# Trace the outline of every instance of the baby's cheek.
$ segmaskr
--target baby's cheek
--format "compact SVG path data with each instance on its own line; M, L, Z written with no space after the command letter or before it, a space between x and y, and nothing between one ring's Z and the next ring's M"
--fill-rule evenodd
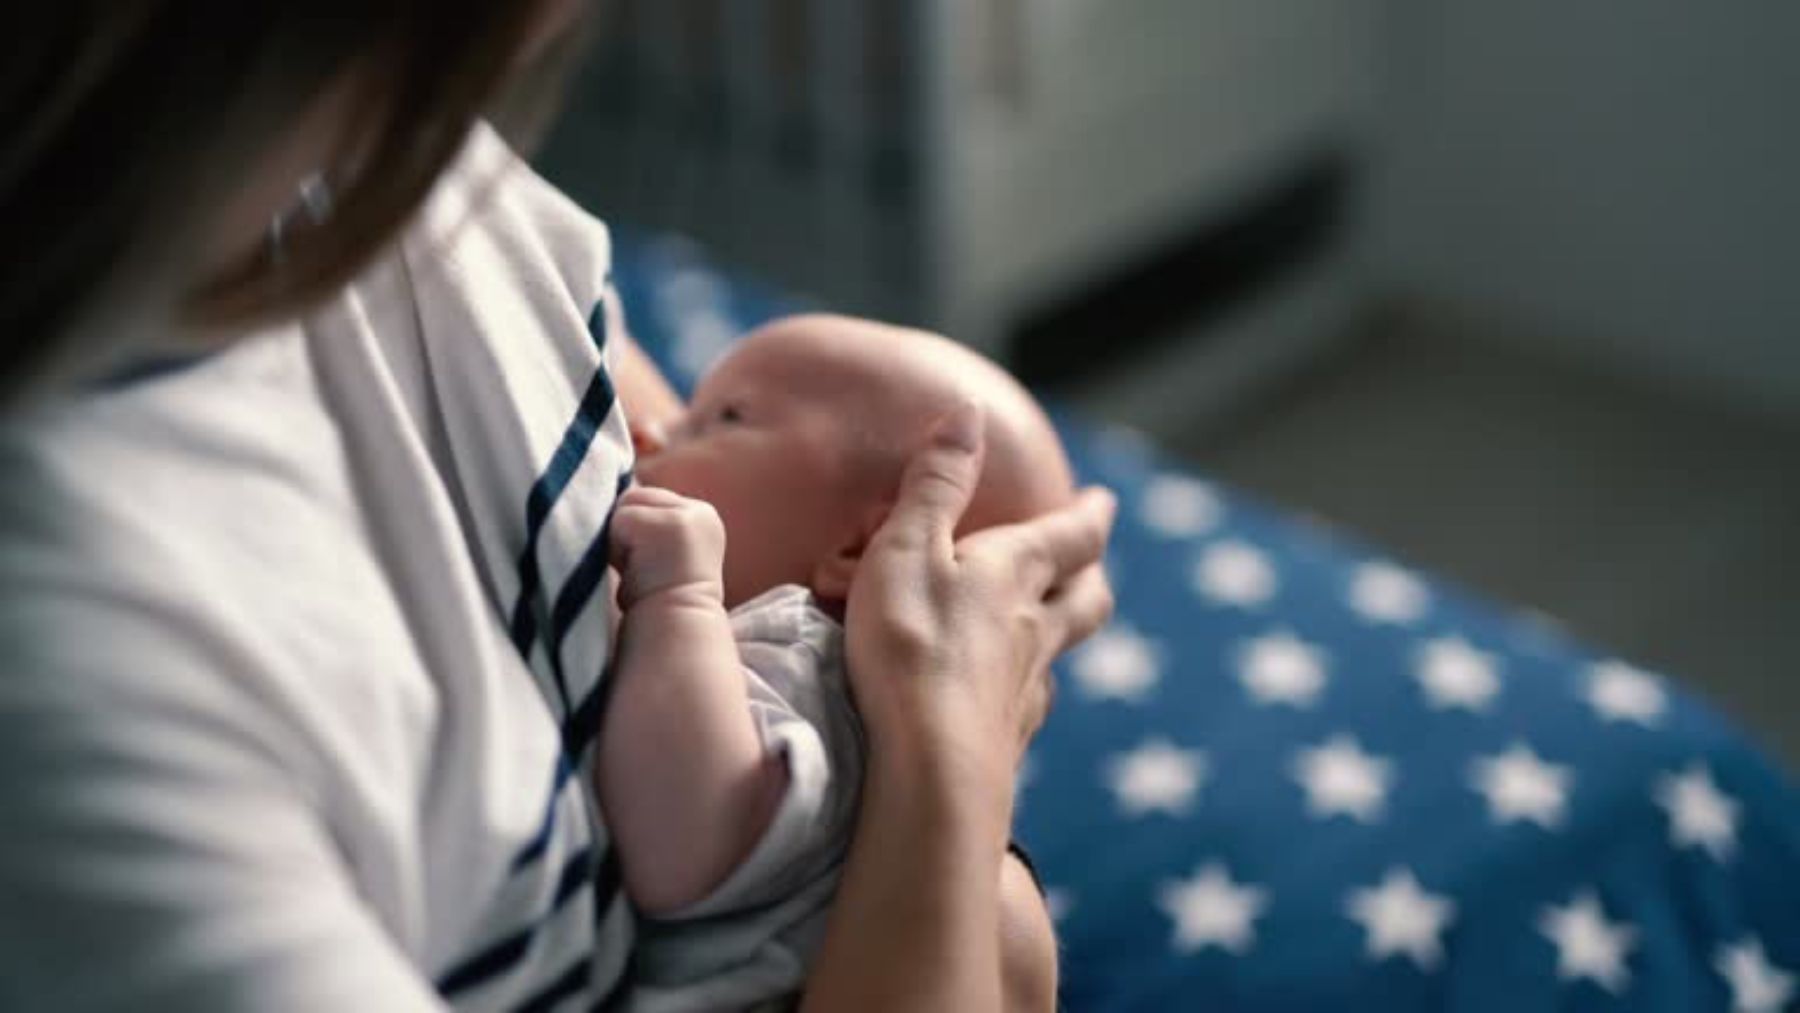
M637 479L641 484L666 489L689 497L706 498L696 491L691 480L694 470L679 451L666 451L639 458L633 470Z

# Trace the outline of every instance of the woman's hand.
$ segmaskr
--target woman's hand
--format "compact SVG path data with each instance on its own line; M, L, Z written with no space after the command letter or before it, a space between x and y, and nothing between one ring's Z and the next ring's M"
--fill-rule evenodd
M905 474L896 504L862 556L847 603L847 660L859 708L871 735L873 763L889 761L944 771L961 791L985 791L1001 819L1009 818L1013 778L1026 746L1044 719L1051 698L1050 663L1060 652L1094 632L1110 617L1112 597L1100 563L1115 511L1115 499L1103 489L1084 489L1069 507L1030 521L983 530L957 541L953 534L977 484L983 451L981 410L967 403L945 419Z
M1048 665L1058 652L1097 629L1110 615L1112 598L1099 563L1113 518L1114 500L1104 490L1086 490L1064 510L1028 522L985 530L956 542L953 534L975 488L982 457L981 413L967 404L947 419L907 469L895 506L868 545L851 584L847 606L848 668L871 744L858 823L821 949L809 978L802 1008L811 1011L997 1010L1040 1006L1055 987L1054 951L1040 901L1029 911L1019 907L1018 882L1003 888L1004 845L1010 828L1015 769L1050 704Z

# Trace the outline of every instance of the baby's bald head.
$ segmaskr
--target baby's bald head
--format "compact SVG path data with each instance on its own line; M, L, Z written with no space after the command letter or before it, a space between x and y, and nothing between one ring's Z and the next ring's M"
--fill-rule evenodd
M804 584L825 598L843 598L866 543L890 510L906 467L941 418L966 401L978 403L984 416L985 454L982 474L958 533L1032 518L1070 502L1073 492L1072 472L1052 425L1031 396L1003 370L965 347L931 334L853 318L812 314L778 320L745 337L701 380L685 417L662 445L641 455L636 473L643 482L706 500L717 509L727 529L725 580L728 604L736 604L782 583Z
M1034 398L1004 369L965 346L935 334L858 318L826 314L809 314L779 319L749 335L736 353L782 361L796 370L813 372L814 382L802 386L814 394L835 399L843 415L850 463L877 496L892 498L908 461L924 443L936 423L965 400L979 405L984 417L985 457L979 486L959 530L968 531L1027 519L1068 504L1073 494L1073 473L1055 428Z

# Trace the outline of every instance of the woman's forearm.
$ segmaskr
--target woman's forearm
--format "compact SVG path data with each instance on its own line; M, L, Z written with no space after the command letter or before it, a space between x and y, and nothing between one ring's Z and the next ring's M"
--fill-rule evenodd
M803 1009L810 1011L996 1011L1003 1008L1000 915L1000 872L1011 813L994 811L989 797L966 791L946 764L918 764L872 754L856 833L829 920L826 938L808 981Z

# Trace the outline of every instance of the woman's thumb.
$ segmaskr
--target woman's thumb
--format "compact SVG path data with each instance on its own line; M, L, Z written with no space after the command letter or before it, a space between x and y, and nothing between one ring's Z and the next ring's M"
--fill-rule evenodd
M904 472L896 502L882 533L890 540L911 547L927 547L936 542L947 548L978 484L983 456L985 417L979 404L966 398L939 420L925 446L917 451Z

